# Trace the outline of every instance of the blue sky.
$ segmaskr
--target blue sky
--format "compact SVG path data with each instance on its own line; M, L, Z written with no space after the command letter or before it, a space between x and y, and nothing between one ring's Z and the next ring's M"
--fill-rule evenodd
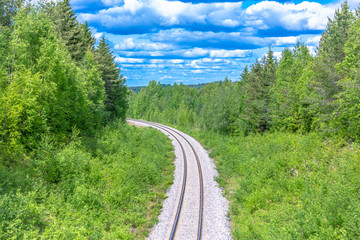
M328 17L332 17L335 11L343 1L335 0L302 1L298 0L262 1L252 0L248 1L224 0L193 0L174 1L166 0L72 0L71 3L81 22L87 21L93 32L97 38L105 35L111 45L122 72L127 79L127 86L145 86L151 79L166 83L182 82L185 84L202 83L222 80L227 76L233 80L238 80L243 69L265 54L270 45L275 52L276 56L281 56L281 51L286 47L291 48L299 41L309 46L310 50L314 53L322 32L326 26ZM348 0L349 4L355 8L360 0Z

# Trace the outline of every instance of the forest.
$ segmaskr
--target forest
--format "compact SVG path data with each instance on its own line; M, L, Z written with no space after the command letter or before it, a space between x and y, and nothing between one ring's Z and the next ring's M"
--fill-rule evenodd
M158 82L152 81L138 93L133 92L129 94L129 116L174 126L187 132L202 142L214 158L220 175L218 181L226 190L226 194L230 202L230 214L233 238L238 239L358 239L360 235L360 190L359 186L360 152L359 142L360 138L360 9L351 12L346 1L335 13L334 17L329 20L314 57L303 43L298 43L294 48L283 50L280 60L275 57L271 47L266 55L249 66L241 73L238 81L232 81L226 77L224 81L208 84L198 89L179 84L164 87Z
M265 56L246 68L236 82L229 79L204 85L186 86L182 84L164 85L152 80L147 87L129 91L105 35L97 43L87 23L80 23L68 0L54 2L40 1L35 5L23 0L0 0L0 59L0 239L144 239L157 220L167 190L172 183L174 153L170 141L159 131L125 125L125 117L144 119L177 127L195 137L210 151L219 172L218 181L230 202L230 216L233 239L358 239L360 235L360 145L360 38L360 10L351 11L346 1L329 21L323 33L315 57L302 42L294 48L284 50L280 59L275 58L271 46Z
M127 126L124 121L128 107L126 82L114 58L110 45L103 36L96 45L88 24L79 22L68 0L54 2L44 1L34 5L22 0L0 0L0 19L0 211L0 239L125 239L144 238L157 219L166 190L172 182L173 156L171 144L164 135L154 130L143 129Z

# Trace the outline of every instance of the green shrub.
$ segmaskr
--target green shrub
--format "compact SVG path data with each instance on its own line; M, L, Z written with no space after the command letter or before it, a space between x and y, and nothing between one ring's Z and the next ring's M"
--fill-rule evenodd
M215 158L217 167L220 174L219 179L220 184L226 189L230 205L230 216L232 223L232 230L234 239L357 239L360 235L360 176L358 172L360 165L360 150L359 145L346 143L342 140L330 140L324 141L320 135L314 133L305 135L286 133L267 133L263 135L253 135L246 137L231 137L219 135L209 132L197 132L196 134L211 151L211 156Z
M144 238L156 221L161 208L161 203L165 196L165 191L172 184L173 158L172 147L169 140L160 132L153 129L137 128L118 123L114 123L104 129L96 138L80 139L74 134L71 142L59 148L50 137L44 137L33 159L25 156L20 163L11 167L0 165L0 239L125 239Z

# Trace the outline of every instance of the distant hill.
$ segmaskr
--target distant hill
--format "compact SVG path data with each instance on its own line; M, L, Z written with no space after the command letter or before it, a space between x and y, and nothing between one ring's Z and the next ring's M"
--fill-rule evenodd
M184 85L192 88L195 88L200 89L200 88L205 86L206 85L210 83L201 83L197 84L194 84ZM137 86L133 87L128 87L128 89L129 89L135 92L135 93L139 93L142 88L146 87L147 86ZM169 84L161 84L162 87L170 87L173 85Z

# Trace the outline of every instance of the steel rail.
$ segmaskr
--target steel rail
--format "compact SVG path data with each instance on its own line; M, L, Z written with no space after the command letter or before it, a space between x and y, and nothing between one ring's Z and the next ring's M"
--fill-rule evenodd
M184 139L188 144L192 150L196 159L198 168L200 185L200 202L199 213L198 230L197 239L199 240L201 239L202 227L203 207L204 200L203 199L204 194L203 193L203 180L201 164L198 156L194 148L190 142L181 134L178 131L163 125L146 121L142 120L129 119L129 120L141 122L146 123L146 124L160 128L172 135L179 143L183 151L183 147L179 140L169 131L172 131L176 133ZM173 239L175 232L178 219L176 219L176 224L174 221L174 223L171 236L170 235L170 240Z
M171 240L173 239L175 235L176 229L180 215L182 205L185 191L187 174L187 160L184 148L180 141L174 134L162 127L157 126L154 124L146 121L133 119L127 119L129 120L143 123L160 128L165 131L172 135L179 144L181 148L183 156L184 169L183 176L183 181L182 186L181 193L176 214L174 221L169 239Z
M176 130L170 128L166 126L160 124L154 123L153 125L160 127L162 126L163 127L171 130L175 132L183 138L188 144L191 148L193 152L196 159L199 173L200 189L200 204L199 213L198 232L197 239L200 240L201 238L202 226L203 208L203 180L201 164L198 156L194 148L190 142L181 134Z

